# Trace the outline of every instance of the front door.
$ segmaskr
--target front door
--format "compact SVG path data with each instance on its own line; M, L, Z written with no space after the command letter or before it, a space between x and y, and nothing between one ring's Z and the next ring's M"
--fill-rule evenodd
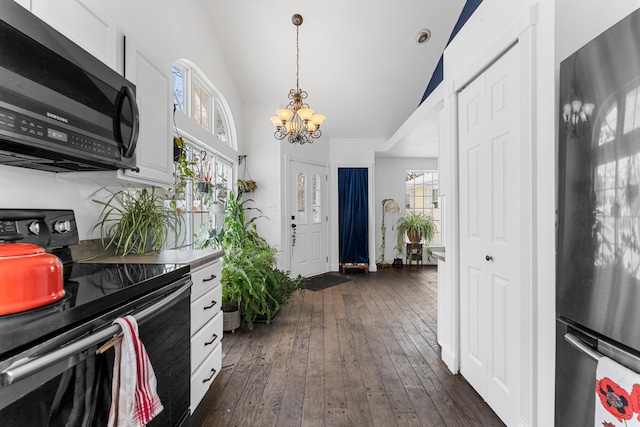
M520 313L519 308L521 279L520 164L519 48L516 44L458 94L459 138L460 202L460 345L461 352L460 370L463 375L507 425L516 425L519 405L520 331Z
M291 272L293 276L301 275L307 277L328 272L328 255L327 246L328 232L326 199L327 175L326 166L291 160L290 165L290 178L289 217L289 227L291 250Z

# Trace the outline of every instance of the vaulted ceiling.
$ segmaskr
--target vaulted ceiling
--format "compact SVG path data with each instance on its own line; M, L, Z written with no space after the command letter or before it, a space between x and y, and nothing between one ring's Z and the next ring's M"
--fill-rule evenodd
M417 108L433 72L464 5L465 0L347 0L304 1L300 0L253 0L215 1L201 0L206 3L217 35L244 104L271 104L276 108L283 108L288 102L287 94L296 84L296 63L295 28L290 19L298 12L305 19L300 28L300 88L308 92L310 107L327 116L323 129L323 138L369 138L389 140ZM431 39L422 45L416 42L416 34L423 29L430 29ZM420 135L428 131L417 126L416 130Z

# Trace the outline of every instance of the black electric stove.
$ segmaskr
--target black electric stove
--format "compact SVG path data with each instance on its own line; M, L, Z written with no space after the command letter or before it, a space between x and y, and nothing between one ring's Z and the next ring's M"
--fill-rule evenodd
M172 284L189 272L189 266L174 264L120 264L74 263L65 267L66 275L64 284L65 294L64 299L45 306L19 313L0 316L0 356L15 352L35 341L42 341L100 315L122 306L128 302L163 291L169 291ZM94 327L102 326L97 323Z
M65 296L60 300L31 310L0 316L0 418L3 426L42 425L77 425L75 416L97 412L94 418L95 425L105 425L110 403L110 392L105 399L96 399L103 387L109 388L113 353L97 355L95 350L120 331L113 323L116 318L131 315L138 321L140 338L144 344L157 376L158 392L165 409L149 423L149 427L173 427L184 424L189 415L190 353L190 269L188 265L174 264L118 264L74 262L70 249L79 242L74 212L70 210L32 210L0 209L0 242L11 245L13 241L34 244L42 247L62 260ZM108 366L103 376L91 367L102 363ZM86 395L91 395L92 405L85 407ZM69 381L80 376L87 376L87 381ZM96 384L93 388L84 389L83 384Z

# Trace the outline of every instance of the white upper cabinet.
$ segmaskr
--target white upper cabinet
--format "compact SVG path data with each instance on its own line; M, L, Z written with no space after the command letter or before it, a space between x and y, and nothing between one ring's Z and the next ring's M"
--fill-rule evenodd
M139 172L128 171L106 172L74 172L58 174L58 178L91 180L107 186L112 185L151 186L167 187L173 184L172 144L171 137L172 77L169 68L164 69L159 63L138 47L131 39L127 38L125 48L122 35L116 21L84 0L17 0L22 5L30 9L34 14L107 65L123 75L136 86L136 99L139 111L139 136L136 151L137 164Z
M129 179L136 181L140 180L147 183L152 183L159 186L170 186L173 182L173 174L171 133L170 129L172 97L171 99L172 82L169 68L164 69L146 53L140 50L136 44L126 39L125 77L136 85L136 96L140 117L140 123L138 145L136 150L137 164L140 172L125 171L124 175Z
M79 0L31 0L31 11L37 16L97 58L117 71L121 71L119 67L118 30L116 21L92 6L87 5L85 1ZM20 0L19 3L28 8L28 0Z

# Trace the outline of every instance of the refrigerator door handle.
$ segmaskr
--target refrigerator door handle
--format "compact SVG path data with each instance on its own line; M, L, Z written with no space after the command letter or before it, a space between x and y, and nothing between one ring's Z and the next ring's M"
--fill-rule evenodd
M597 361L605 356L583 343L579 338L570 333L564 335L565 342L566 341L575 348L581 352L585 354L594 360Z

